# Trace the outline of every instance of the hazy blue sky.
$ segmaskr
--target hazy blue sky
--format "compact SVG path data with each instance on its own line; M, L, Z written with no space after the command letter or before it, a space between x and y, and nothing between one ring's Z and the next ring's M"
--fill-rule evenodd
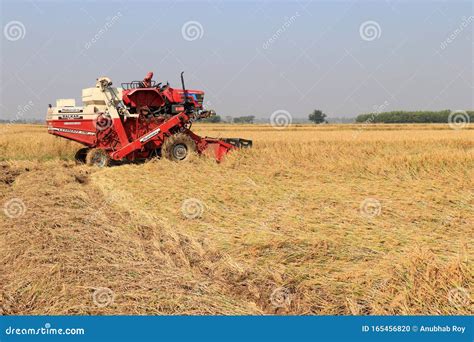
M97 77L105 74L116 83L142 79L148 71L154 71L156 79L179 86L179 72L185 70L188 88L204 89L210 106L222 115L269 117L275 110L287 110L294 118L305 117L316 107L335 117L350 116L380 108L384 110L473 109L473 32L474 22L472 1L330 1L244 1L198 1L194 2L164 1L85 2L81 1L2 1L1 12L2 27L1 54L1 118L13 119L18 116L42 118L49 103L54 103L56 98L80 98L82 88L93 86Z

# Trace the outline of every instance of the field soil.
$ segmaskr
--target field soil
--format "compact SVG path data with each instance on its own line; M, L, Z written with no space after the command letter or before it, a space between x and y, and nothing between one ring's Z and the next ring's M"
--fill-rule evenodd
M210 158L196 156L184 163L156 160L101 169L75 164L72 156L81 145L48 135L45 127L30 125L0 125L0 309L3 314L144 314L227 315L294 314L311 315L356 314L385 315L427 314L462 315L474 313L471 295L473 287L472 244L474 220L474 125L456 131L445 125L345 125L293 126L280 130L261 125L209 125L197 125L193 130L203 135L254 139L254 148L230 153L220 165Z

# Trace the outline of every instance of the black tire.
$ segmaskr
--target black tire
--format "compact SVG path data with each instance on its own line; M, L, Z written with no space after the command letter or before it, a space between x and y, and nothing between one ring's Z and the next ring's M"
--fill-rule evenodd
M86 162L86 157L89 150L89 148L82 148L77 151L74 158L75 158L76 164L85 164Z
M110 158L106 151L102 149L92 149L87 153L86 160L86 164L90 166L96 166L101 168L106 167L108 166L110 162Z
M188 135L183 133L179 133L166 138L162 146L161 153L162 157L166 158L173 161L184 161L188 159L191 154L196 153L196 144L192 138Z

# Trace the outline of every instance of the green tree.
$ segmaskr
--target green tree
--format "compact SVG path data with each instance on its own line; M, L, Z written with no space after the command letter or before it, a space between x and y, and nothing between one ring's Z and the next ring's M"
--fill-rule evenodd
M316 124L325 123L327 115L320 110L314 110L313 113L309 114L309 120L315 123Z
M212 116L201 120L201 122L210 123L220 123L222 120L220 116L218 115L214 115Z
M251 115L250 116L246 116L238 117L234 118L233 122L236 123L253 123L255 118L255 116Z
M363 122L368 123L445 123L449 122L450 114L453 112L449 110L444 110L440 111L396 111L376 113L361 114L356 117L356 122L361 123ZM474 111L466 111L464 115L457 115L469 122L474 122Z

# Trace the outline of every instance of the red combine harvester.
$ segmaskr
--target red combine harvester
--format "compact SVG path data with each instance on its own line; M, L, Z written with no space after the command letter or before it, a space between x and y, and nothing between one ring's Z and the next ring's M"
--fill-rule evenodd
M226 153L235 148L252 147L252 141L238 138L221 139L198 136L190 130L194 121L215 115L215 111L203 109L204 92L197 90L186 90L182 72L181 77L182 89L171 88L168 83L164 85L152 81L153 73L149 72L143 81L136 81L129 83L122 83L122 88L114 88L109 78L103 76L97 80L96 87L83 89L82 98L84 106L75 106L75 99L59 99L55 108L49 105L47 116L48 133L81 143L86 146L76 153L76 161L102 167L109 165L110 161L141 160L156 157L163 157L175 161L186 160L191 153L206 154L213 154L217 161L221 160Z

